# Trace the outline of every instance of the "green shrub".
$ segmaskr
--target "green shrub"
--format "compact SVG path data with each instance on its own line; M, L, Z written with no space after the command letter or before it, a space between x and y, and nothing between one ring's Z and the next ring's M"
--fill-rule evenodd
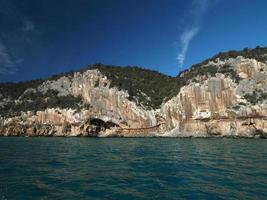
M21 112L24 112L31 111L35 113L38 111L40 111L44 110L48 108L62 108L60 109L70 108L74 109L79 110L83 107L84 103L81 97L75 97L70 95L66 96L58 96L57 94L58 92L53 90L49 90L44 94L40 92L33 93L29 93L26 95L21 99L21 103L10 102L6 105L0 109L0 116L4 116L9 117L20 115Z
M266 98L267 100L267 93L266 93L262 90L256 90L255 92L254 90L252 94L248 94L244 95L244 98L253 105L255 105L260 102L263 102Z
M165 98L172 96L178 93L179 89L179 79L165 75L158 72L141 68L134 66L121 67L109 65L97 64L90 66L90 69L97 69L109 79L111 83L110 87L116 87L120 90L124 90L128 91L130 100L134 100L137 99L137 101L148 109L152 109L159 108Z

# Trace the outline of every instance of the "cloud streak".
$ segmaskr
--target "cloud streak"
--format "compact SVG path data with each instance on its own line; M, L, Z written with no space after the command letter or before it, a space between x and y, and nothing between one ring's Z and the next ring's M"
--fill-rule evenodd
M0 41L0 74L6 75L8 74L12 74L16 73L17 69L17 64L19 61L13 58L11 54L8 51L4 44Z
M1 28L0 35L0 75L10 75L18 72L18 64L24 61L20 58L20 54L22 54L21 48L22 49L24 45L27 46L30 44L33 35L36 30L35 24L26 16L21 12L13 1L0 1L0 19L1 17L0 24Z
M188 24L184 27L184 29L181 34L179 39L180 49L176 58L178 62L180 68L183 67L190 44L193 39L198 33L200 29L200 25L202 20L204 16L207 12L218 0L193 0L189 12L189 18L190 19L186 20Z
M178 55L176 59L177 59L180 67L183 65L188 49L190 43L193 38L194 37L196 36L199 30L199 28L198 27L194 27L190 29L183 32L180 38L181 48L181 50Z

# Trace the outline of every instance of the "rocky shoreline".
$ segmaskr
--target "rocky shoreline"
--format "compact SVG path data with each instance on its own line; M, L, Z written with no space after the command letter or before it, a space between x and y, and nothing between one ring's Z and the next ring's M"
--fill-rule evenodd
M204 124L208 131L204 132L181 132L177 129L174 129L168 132L162 132L164 124L160 124L156 126L152 127L140 128L122 128L115 124L111 122L105 122L99 119L91 119L90 122L86 122L82 124L74 124L64 123L60 125L48 124L21 124L17 123L4 125L0 126L0 136L23 137L149 137L188 138L192 137L201 138L215 137L218 138L267 138L267 133L261 129L257 129L254 122L250 119L243 120L242 126L245 126L243 133L229 132L219 132L218 127L210 125ZM220 125L220 122L217 122L216 125Z

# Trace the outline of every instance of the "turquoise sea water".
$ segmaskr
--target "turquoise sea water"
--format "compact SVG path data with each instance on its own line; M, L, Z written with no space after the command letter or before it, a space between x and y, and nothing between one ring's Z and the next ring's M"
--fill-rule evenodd
M152 138L35 138L8 138L0 137L0 199L20 200L43 199L173 199L267 199L267 140L255 139L174 139Z

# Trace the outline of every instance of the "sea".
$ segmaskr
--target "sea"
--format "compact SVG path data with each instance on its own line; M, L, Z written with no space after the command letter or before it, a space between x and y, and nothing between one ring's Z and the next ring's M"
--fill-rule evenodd
M43 137L30 138L22 137L0 137L0 200L47 200L57 200L116 199L157 199L161 200L170 199L236 199L240 200L251 199L257 199L262 200L267 199L267 140L261 139L206 138L94 138L85 138L73 137L69 138Z

